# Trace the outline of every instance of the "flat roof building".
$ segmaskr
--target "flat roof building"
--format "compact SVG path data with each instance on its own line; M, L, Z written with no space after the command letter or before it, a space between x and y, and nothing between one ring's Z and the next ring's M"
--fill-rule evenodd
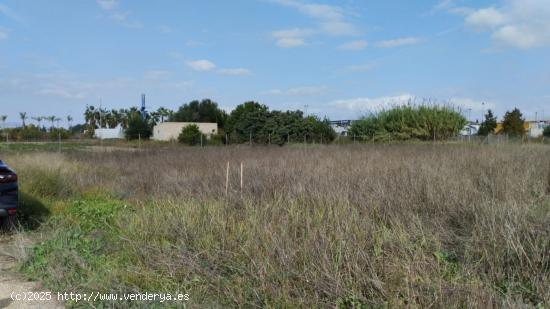
M154 126L153 131L153 135L151 139L161 141L165 141L176 140L184 127L188 126L193 124L198 126L201 133L209 137L213 134L217 134L218 130L217 123L211 123L189 122L164 122Z

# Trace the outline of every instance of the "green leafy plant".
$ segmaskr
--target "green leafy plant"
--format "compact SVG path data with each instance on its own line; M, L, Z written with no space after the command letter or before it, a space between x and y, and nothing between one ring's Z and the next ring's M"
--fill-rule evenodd
M407 140L411 139L428 140L445 140L457 135L460 129L462 129L466 123L466 119L457 111L448 106L426 105L403 105L369 115L353 123L349 131L349 135L373 138L377 140Z
M489 134L494 132L496 127L497 127L497 119L493 114L491 110L489 109L485 115L485 119L481 124L477 135L486 136Z
M506 112L503 122L503 132L512 136L522 136L526 133L524 125L525 121L522 114L519 109L515 108L514 110Z
M150 123L146 120L142 119L140 113L134 112L129 116L128 123L128 127L125 131L126 138L131 140L140 139L148 139L152 134L152 127Z
M198 126L194 124L191 124L184 127L178 137L178 141L181 143L186 144L192 146L201 144L201 140L204 143L206 140L206 136L202 134Z

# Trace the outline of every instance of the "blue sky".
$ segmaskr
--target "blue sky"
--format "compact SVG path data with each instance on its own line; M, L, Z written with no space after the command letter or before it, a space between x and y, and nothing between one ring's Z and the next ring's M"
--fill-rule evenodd
M146 93L148 108L155 109L162 106L174 109L192 99L211 98L228 110L245 101L257 100L275 109L306 109L310 113L337 119L353 119L386 106L410 100L449 102L466 111L471 108L471 119L481 118L484 109L493 108L499 116L513 107L519 107L528 119L550 115L550 1L546 0L376 0L309 1L303 0L162 1L94 0L0 0L0 114L8 115L8 122L19 122L18 112L26 111L30 116L55 115L63 118L69 114L80 121L86 104L99 105L100 96L105 108L118 108L139 105L140 93Z

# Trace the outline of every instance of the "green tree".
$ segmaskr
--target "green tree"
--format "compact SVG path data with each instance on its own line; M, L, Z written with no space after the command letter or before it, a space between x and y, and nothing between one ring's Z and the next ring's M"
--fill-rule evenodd
M160 119L160 123L166 122L165 121L166 119L170 119L168 118L174 113L171 110L163 107L159 107L156 112L159 115Z
M543 132L543 136L549 138L550 138L550 125L548 125L544 128Z
M217 123L219 128L224 129L227 117L227 113L219 108L217 103L208 99L204 99L201 101L195 100L181 106L177 111L172 113L169 117L169 121L182 122L213 122ZM165 118L167 113L163 113Z
M303 112L299 111L288 111L284 112L278 111L272 111L267 115L267 119L260 131L259 135L262 143L268 143L282 145L286 143L290 139L295 140L303 136L306 129L304 123Z
M327 119L321 120L315 116L304 117L303 111L269 111L268 107L256 102L246 102L236 107L231 113L228 120L226 128L227 132L231 134L232 140L236 142L248 142L251 138L255 143L266 144L268 143L281 145L285 144L288 140L301 141L305 138L309 141L314 141L327 143L332 141L336 136L336 134L330 125Z
M314 142L331 143L336 137L336 133L329 123L329 120L327 119L322 120L315 116L309 116L304 119L305 121L307 133L307 140L310 140Z
M20 112L19 114L22 121L22 127L26 127L26 120L28 117L27 118L27 113L25 112Z
M193 124L191 124L184 127L178 137L178 141L181 143L186 144L192 146L201 144L201 139L202 137L202 141L206 141L206 136L202 135L202 133L197 125Z
M50 128L50 130L51 132L54 127L54 123L56 120L56 116L47 116L43 118L47 119L46 120L50 121L51 124Z
M130 140L134 140L139 138L144 139L148 139L152 134L152 127L150 123L147 119L143 120L139 112L132 112L128 117L128 126L125 132L125 136Z
M0 115L0 122L2 122L2 128L4 124L7 119L8 116L6 115Z
M511 112L507 111L504 117L503 124L503 132L512 136L523 136L525 133L525 129L524 125L525 121L522 114L518 108L514 108Z
M481 124L477 135L486 136L489 134L494 132L494 131L497 126L497 120L496 115L495 117L490 109L489 109L485 115L485 119Z
M249 101L239 105L232 111L227 122L226 131L230 133L232 140L239 142L249 141L251 135L254 142L265 142L265 125L269 117L269 111L268 107L256 102Z

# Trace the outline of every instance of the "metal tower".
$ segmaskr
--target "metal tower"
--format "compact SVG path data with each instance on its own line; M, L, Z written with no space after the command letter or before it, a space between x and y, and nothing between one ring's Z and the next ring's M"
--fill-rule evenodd
M144 120L145 122L146 116L146 111L145 98L145 94L142 94L141 97L141 107L140 111L142 120Z

